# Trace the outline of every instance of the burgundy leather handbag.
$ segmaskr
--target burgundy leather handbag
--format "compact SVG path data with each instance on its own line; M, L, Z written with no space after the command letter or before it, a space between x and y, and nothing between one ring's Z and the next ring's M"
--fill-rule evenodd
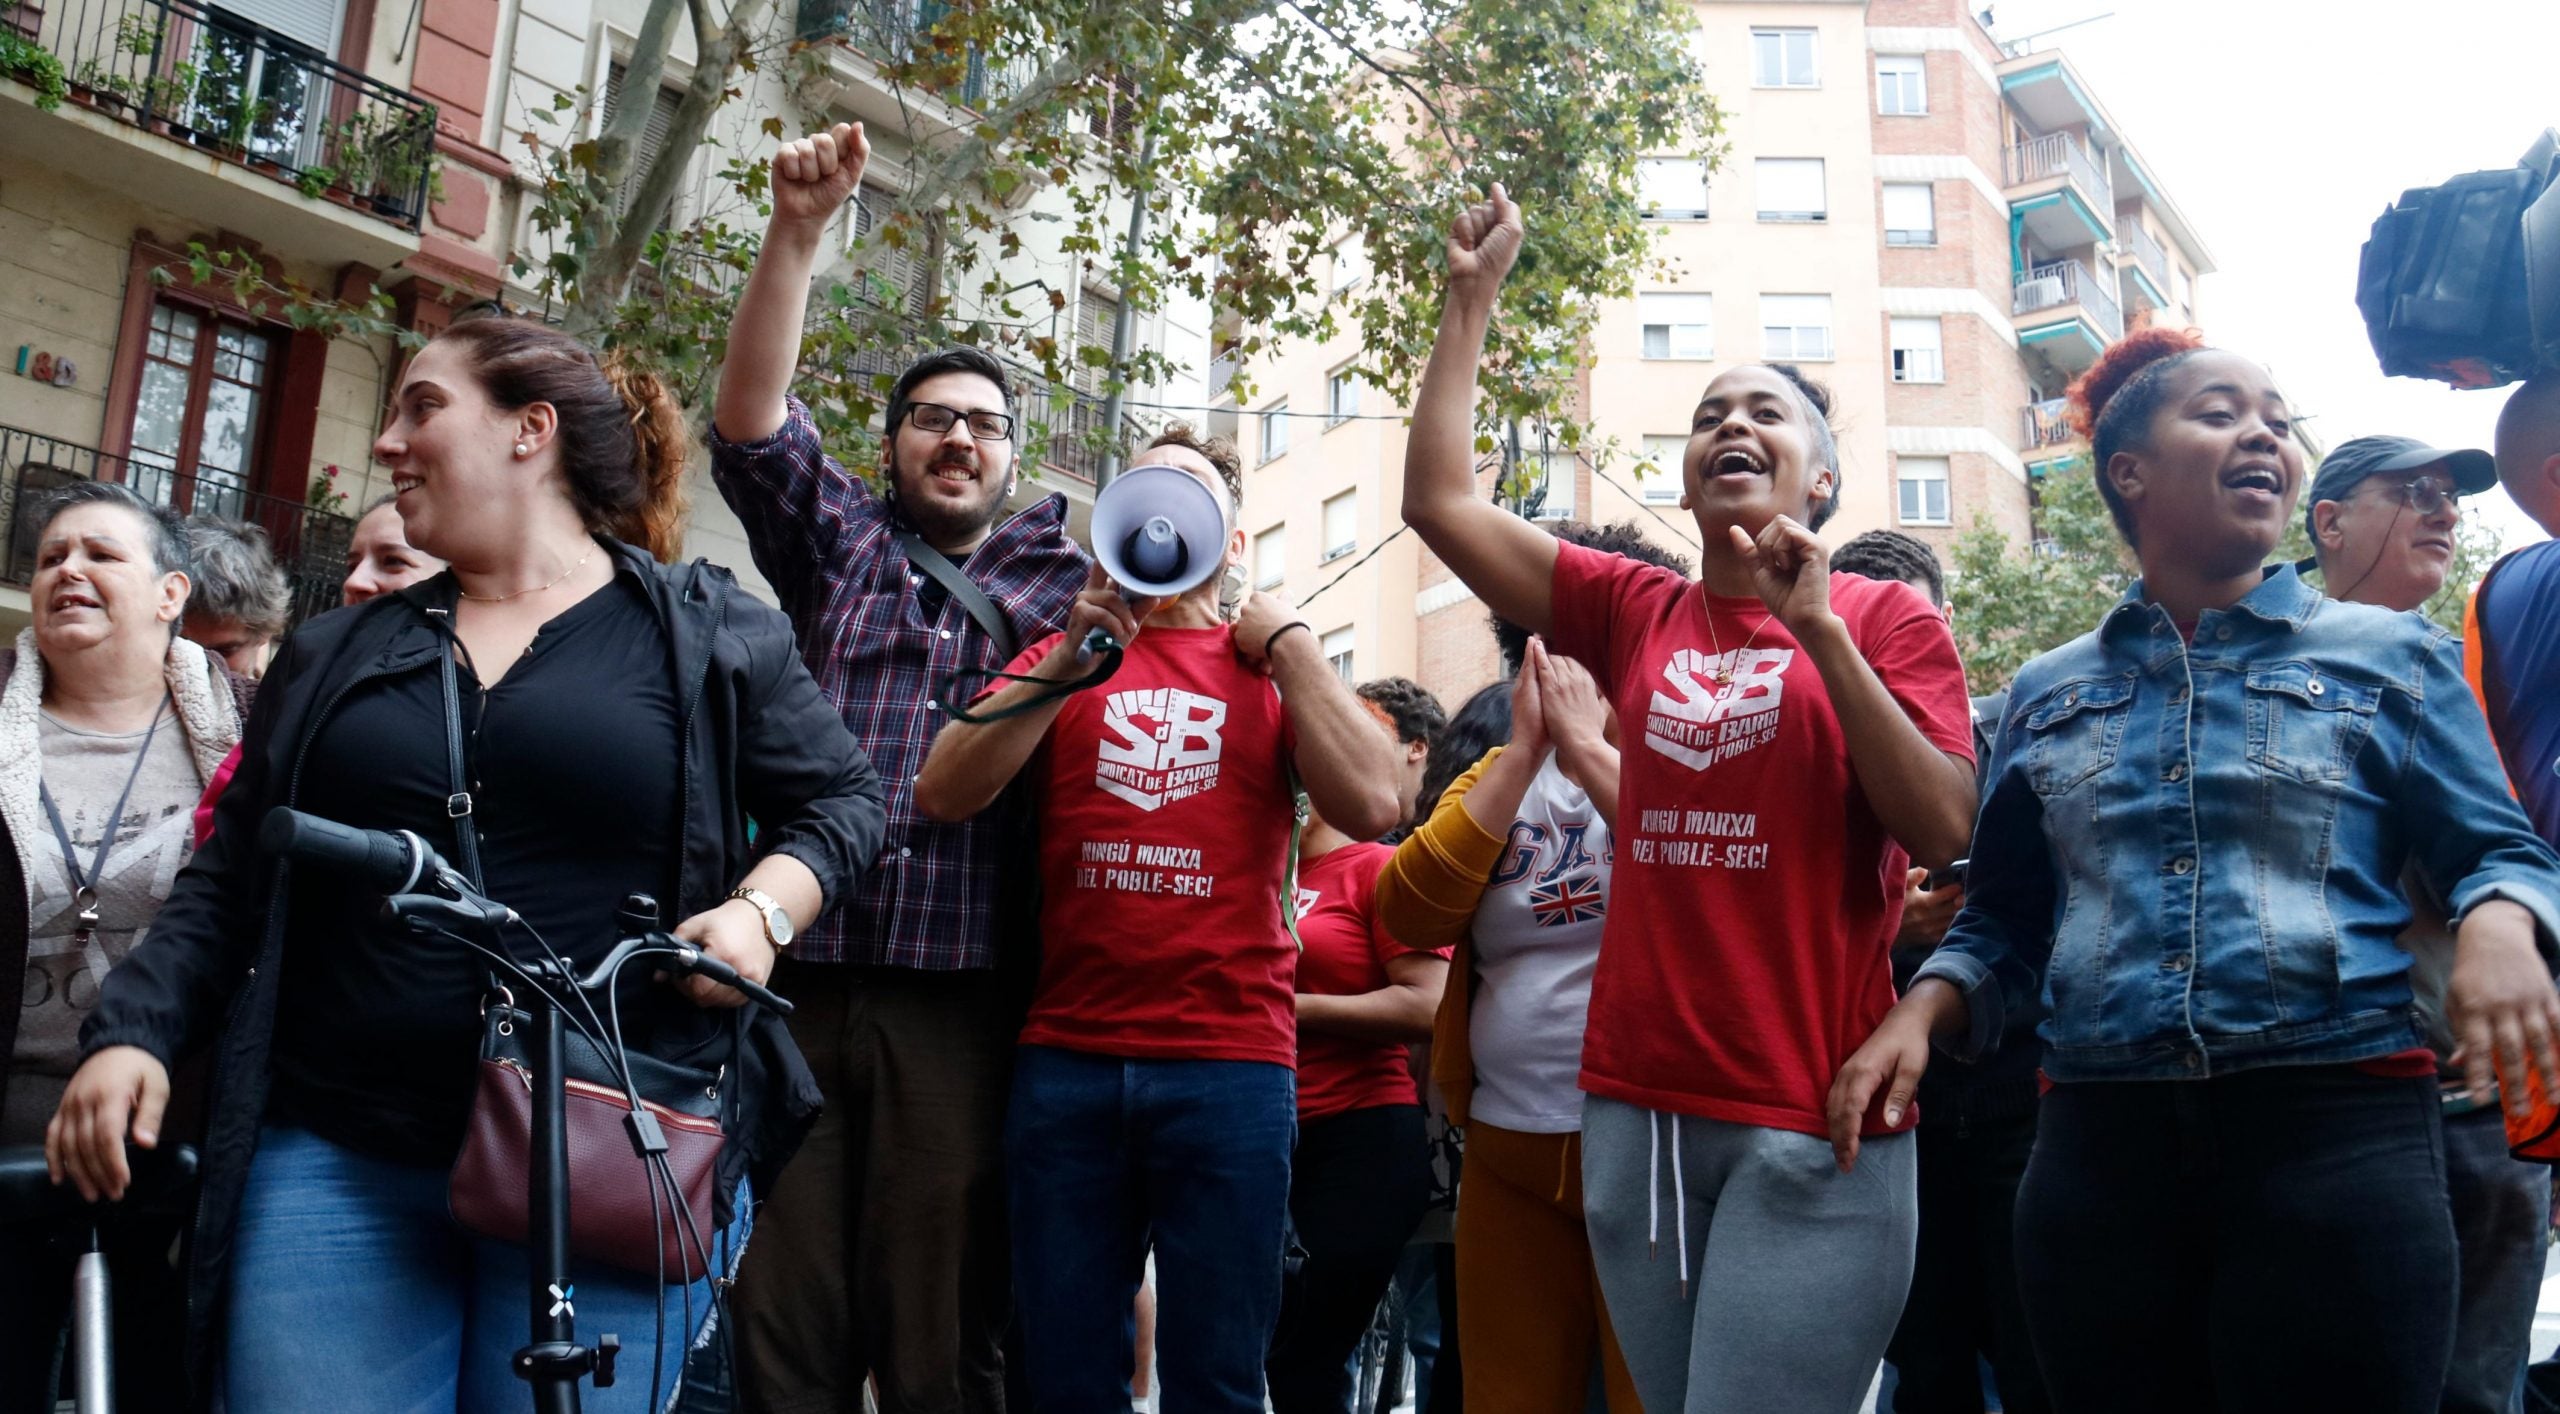
M705 1070L626 1050L623 1056L629 1091L596 1044L572 1027L563 1035L571 1253L581 1258L667 1281L690 1283L706 1274L717 1224L715 1180L725 1139L729 1069ZM519 1008L496 976L484 1004L480 1059L464 1145L449 1177L449 1207L458 1224L484 1236L517 1243L530 1242L529 1187L534 1069L528 1052L530 1016ZM451 650L440 655L452 797L448 804L461 870L477 889L482 874L463 757L456 668ZM627 1123L636 1097L665 1138L664 1171L655 1175L640 1155Z

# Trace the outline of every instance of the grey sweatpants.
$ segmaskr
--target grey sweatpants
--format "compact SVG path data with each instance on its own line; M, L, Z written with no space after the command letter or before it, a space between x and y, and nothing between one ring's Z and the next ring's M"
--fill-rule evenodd
M1744 1414L1777 1409L1808 1414L1850 1414L1861 1405L1900 1315L1912 1274L1917 1227L1916 1144L1909 1133L1865 1141L1853 1173L1838 1173L1827 1140L1802 1133L1654 1112L1591 1095L1584 1111L1584 1200L1593 1256L1613 1324L1646 1414Z

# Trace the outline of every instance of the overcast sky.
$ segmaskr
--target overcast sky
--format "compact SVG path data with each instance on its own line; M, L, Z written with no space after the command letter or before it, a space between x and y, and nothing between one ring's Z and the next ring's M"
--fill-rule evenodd
M2267 364L2326 447L2363 433L2401 433L2448 446L2488 446L2504 391L2457 392L2441 384L2381 375L2353 300L2359 252L2374 219L2406 188L2431 185L2459 172L2512 165L2542 129L2560 125L2560 0L1995 0L1996 32L2005 40L2109 11L2113 14L2034 42L2065 51L2206 244L2217 266L2198 294L2202 329L2212 340ZM2539 534L2499 491L2475 502L2513 545Z

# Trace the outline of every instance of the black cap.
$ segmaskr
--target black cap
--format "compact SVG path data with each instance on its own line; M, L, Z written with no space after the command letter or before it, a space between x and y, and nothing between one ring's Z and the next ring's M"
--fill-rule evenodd
M2498 479L2494 459L2489 452L2476 449L2447 450L2431 447L2417 439L2398 436L2367 436L2351 440L2330 451L2320 464L2304 502L2306 531L2312 529L2312 510L2320 500L2342 501L2366 479L2375 475L2415 471L2442 462L2460 495L2476 495L2496 486Z

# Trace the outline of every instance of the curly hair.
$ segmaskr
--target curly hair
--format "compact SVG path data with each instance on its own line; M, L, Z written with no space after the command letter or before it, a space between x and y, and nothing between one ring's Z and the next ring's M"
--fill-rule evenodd
M1228 494L1231 511L1240 516L1242 503L1241 457L1238 449L1229 439L1217 436L1203 436L1186 422L1175 421L1163 428L1141 450L1171 446L1190 450L1206 459L1216 471Z
M1868 579L1906 582L1926 593L1933 605L1943 607L1945 600L1944 571L1934 551L1927 544L1903 532L1881 529L1862 533L1840 546L1831 556L1831 569L1860 575Z
M1354 689L1358 697L1386 715L1401 744L1431 743L1446 724L1447 714L1437 698L1417 683L1404 677L1385 677L1361 683Z
M1633 520L1601 525L1583 522L1565 522L1552 527L1552 532L1561 542L1632 559L1672 571L1687 579L1693 571L1689 561L1646 538ZM1524 661L1529 631L1494 614L1488 618L1504 664L1506 678L1516 675Z
M2165 398L2168 372L2208 347L2199 331L2155 326L2137 330L2111 345L2067 389L2068 414L2075 429L2090 440L2098 490L2115 524L2128 545L2139 543L2130 512L2105 470L2117 451L2146 447L2151 422Z

